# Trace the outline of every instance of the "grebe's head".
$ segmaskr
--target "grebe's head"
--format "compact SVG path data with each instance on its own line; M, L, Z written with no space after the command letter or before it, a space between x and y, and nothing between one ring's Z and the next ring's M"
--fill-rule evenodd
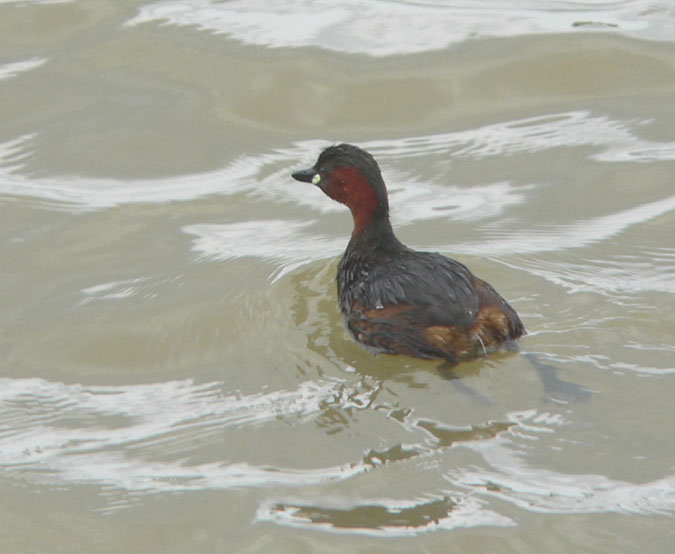
M349 144L341 144L328 147L320 155L313 167L293 173L292 177L299 181L309 182L319 187L329 197L348 206L353 214L356 232L365 228L371 221L388 217L388 201L386 188L378 165L374 158L365 150Z

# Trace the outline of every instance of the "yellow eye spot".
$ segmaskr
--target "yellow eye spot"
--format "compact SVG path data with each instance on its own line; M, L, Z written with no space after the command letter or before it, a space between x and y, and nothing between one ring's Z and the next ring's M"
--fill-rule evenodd
M313 183L311 184L317 185L321 180L321 175L317 173L317 174L314 175L311 182Z

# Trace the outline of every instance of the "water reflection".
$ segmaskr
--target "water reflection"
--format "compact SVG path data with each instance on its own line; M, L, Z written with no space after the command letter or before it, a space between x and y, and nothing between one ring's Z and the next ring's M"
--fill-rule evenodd
M623 297L627 301L627 295L652 291L670 293L675 293L675 281L672 277L675 272L675 260L655 263L648 251L640 255L619 256L602 259L567 262L538 257L518 256L510 264L561 286L571 292L593 292L612 297ZM675 209L675 196L668 199L640 207L631 213L622 212L587 222L572 230L562 229L559 234L552 233L549 239L561 249L579 247L604 240L626 230L631 226L649 221ZM510 252L529 254L555 251L549 246L529 234L518 239L514 237L506 239L506 249ZM498 253L497 242L462 246L458 248L489 255Z
M583 247L611 238L635 225L642 224L675 210L675 196L670 196L659 200L591 219L578 221L574 225L564 224L557 225L551 224L509 236L500 235L497 240L447 246L449 250L479 255L526 254L552 251ZM626 272L622 265L621 270L628 279L630 271ZM568 266L569 271L574 269ZM599 280L604 277L599 275Z
M445 474L449 482L464 489L469 488L479 494L511 502L523 509L544 513L597 513L614 512L638 514L672 514L675 510L675 476L671 475L647 483L633 483L614 480L600 474L565 474L551 470L532 467L523 456L518 454L519 449L514 447L516 440L513 436L501 435L493 441L467 444L467 448L477 451L489 465L491 469L454 469ZM521 439L536 440L536 433L552 432L552 427L562 423L557 415L552 418L530 411L511 414L511 418L521 422L517 429Z
M244 43L276 47L315 46L334 51L383 56L421 52L445 48L450 45L484 37L504 37L530 34L592 31L596 30L654 38L662 35L665 40L672 22L672 13L666 2L656 0L595 2L588 4L566 1L550 1L543 4L534 0L503 2L489 9L479 0L460 2L426 1L389 1L367 2L348 0L337 5L327 0L235 1L223 3L213 1L163 0L145 5L126 25L135 25L152 22L193 27L205 31L224 34Z
M221 383L194 384L191 380L124 386L93 386L71 385L38 379L0 379L0 418L3 423L0 439L0 465L18 478L47 483L86 483L117 487L129 491L155 492L213 489L271 484L304 485L348 477L363 470L362 464L303 470L256 466L245 462L188 464L184 460L222 434L223 428L272 423L282 418L299 422L310 420L323 410L324 405L344 396L353 396L341 381L305 381L294 391L277 391L247 395L225 393ZM157 460L155 452L159 451L164 459L170 452L178 461Z
M0 80L10 78L22 73L39 67L47 61L47 58L34 57L23 61L12 62L4 64L0 64Z
M281 265L280 269L272 276L273 283L293 270L318 258L323 258L337 255L344 247L344 240L328 237L302 230L312 226L313 221L265 220L249 221L225 224L197 224L184 227L183 231L195 237L192 249L203 256L217 260L247 257L251 256L273 261Z
M293 391L277 391L247 395L225 393L222 383L195 384L191 380L124 386L94 386L70 385L38 379L0 379L0 414L3 424L0 440L0 465L23 479L48 483L68 482L96 484L149 493L283 484L289 486L312 485L329 480L344 479L394 459L372 451L361 460L330 467L305 470L255 466L246 462L189 464L184 461L220 435L224 428L271 424L281 419L298 424L319 419L335 408L343 411L371 409L379 388L379 383L351 382L335 379L323 381L304 381ZM473 429L451 431L425 419L404 424L432 434L434 447L446 447L457 441L486 440L507 429L509 425L491 424ZM428 447L421 444L411 449L418 454L428 452ZM169 452L177 461L165 460Z
M543 278L574 292L590 291L608 295L649 291L674 292L672 252L663 251L661 257L667 259L655 265L651 257L633 255L631 259L623 255L616 259L565 262L523 255L586 247L611 238L637 225L643 224L675 210L675 195L660 200L570 225L566 223L518 231L502 232L494 239L483 239L475 242L453 243L434 247L444 251L475 256L511 257L506 264ZM192 249L209 259L220 260L253 256L272 261L280 267L273 277L273 282L301 266L320 259L331 258L342 253L348 239L345 231L345 238L325 236L311 229L315 221L255 220L243 222L216 224L197 224L184 227L184 232L194 236ZM429 213L425 202L420 202L411 191L409 203L417 208L407 212L408 220ZM480 193L473 188L467 195L454 197L456 203L473 204ZM514 190L508 186L503 190L507 196ZM485 194L484 201L489 202L490 195ZM430 195L428 203L433 203L434 195ZM508 202L499 205L502 210Z
M422 157L449 166L453 159L476 159L534 153L570 146L596 146L603 149L591 156L602 163L621 161L624 152L629 152L631 161L655 162L675 159L675 142L656 142L640 138L631 130L639 123L618 121L584 111L575 111L498 123L463 131L398 139L362 141L360 145L371 152L382 163L393 200L395 220L404 223L450 216L460 219L472 219L497 216L510 206L524 202L524 194L532 188L532 184L504 182L477 184L471 187L459 187L447 182L426 182L404 170L407 160ZM320 149L328 145L326 141L308 140L265 153L240 156L218 170L158 179L123 179L74 176L62 177L30 177L23 174L23 160L32 154L37 136L34 132L0 143L0 193L59 202L65 207L85 209L100 209L128 203L150 203L183 202L210 195L248 194L255 199L308 207L320 213L341 212L342 207L326 200L321 194L311 194L307 188L290 181L289 171L312 162ZM673 199L665 199L668 206Z
M259 509L256 516L257 521L271 521L275 523L297 527L310 527L335 532L346 532L379 536L409 536L428 531L487 525L500 527L516 525L512 520L484 507L484 503L474 498L445 496L439 499L422 498L409 501L386 499L371 500L371 504L360 504L348 507L333 507L314 505L294 504L289 502L269 503Z
M168 550L189 542L194 549L265 550L345 550L370 538L323 536L318 532L409 538L410 551L464 549L495 539L512 552L628 548L625 542L664 545L675 511L670 414L673 368L673 217L670 50L673 33L672 1L505 3L388 0L363 2L147 0L123 2L0 1L6 56L0 60L0 88L7 117L0 138L0 205L3 209L0 347L4 362L0 383L0 482L2 551L96 550L107 536L122 537L132 552L156 537ZM560 377L598 391L584 404L542 403L542 382L521 355L497 355L457 367L458 380L490 400L481 404L438 376L437 363L369 356L344 334L335 299L335 269L350 232L349 213L314 188L291 181L289 172L312 162L325 143L321 123L330 124L330 138L356 141L376 154L390 187L394 221L408 244L453 253L512 300L532 333L521 342L560 369ZM540 31L586 34L474 41L473 37L515 35ZM370 57L429 50L453 43L445 52L377 60ZM378 102L383 87L396 91L389 102ZM666 517L616 517L611 514L662 514ZM330 72L316 80L317 67Z
M458 428L415 415L415 410L372 403L380 387L337 380L302 382L296 391L276 391L251 395L226 394L221 383L196 384L186 380L146 385L85 387L34 379L0 379L0 415L3 423L0 435L0 463L9 478L57 486L66 483L93 484L138 494L276 486L301 488L329 482L339 483L367 472L423 459L429 471L441 464L452 489L441 493L444 498L407 501L379 499L342 507L339 500L319 504L297 500L265 500L258 509L257 520L324 529L397 535L464 526L511 524L511 520L472 494L498 497L527 510L562 513L581 513L615 511L638 513L665 513L675 510L675 477L669 476L644 484L616 481L602 475L567 474L531 466L523 454L540 436L554 433L567 422L563 414L531 410L509 413L508 419ZM245 461L188 463L199 448L218 439L225 427L273 425L279 418L296 420L296 425L318 419L328 407L346 412L353 409L376 413L418 440L395 444L384 450L369 449L360 460L345 460L338 465L305 469L255 465ZM477 452L488 466L458 464L449 453L458 448ZM127 505L114 495L107 509L121 509ZM169 450L176 460L166 460ZM228 458L236 455L230 448Z

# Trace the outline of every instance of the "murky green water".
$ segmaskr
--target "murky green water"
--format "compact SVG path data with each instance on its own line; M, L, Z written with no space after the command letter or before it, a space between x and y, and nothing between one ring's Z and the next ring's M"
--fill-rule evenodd
M0 1L0 552L670 552L675 538L675 443L673 399L675 372L675 117L675 13L669 2L468 2L225 2L170 0L156 3ZM288 176L333 141L356 142L377 156L389 187L393 221L400 239L413 246L453 255L497 288L516 307L530 333L520 346L555 367L568 395L520 354L498 354L457 367L458 381L443 379L435 362L369 355L346 337L336 305L335 270L352 228L348 210Z

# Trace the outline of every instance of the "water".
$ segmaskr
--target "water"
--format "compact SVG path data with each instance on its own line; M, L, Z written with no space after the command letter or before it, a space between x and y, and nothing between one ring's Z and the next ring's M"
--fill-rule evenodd
M0 2L0 499L0 552L13 552L669 552L675 537L675 443L672 390L675 373L675 211L673 111L675 92L675 12L670 2L332 2L195 2ZM553 366L572 394L563 395L520 354L504 353L460 365L454 383L440 376L437 362L371 356L348 339L336 308L335 269L352 227L348 211L288 174L313 162L322 146L341 140L356 142L377 156L389 186L393 223L402 241L455 256L496 287L516 307L529 331L520 346Z

